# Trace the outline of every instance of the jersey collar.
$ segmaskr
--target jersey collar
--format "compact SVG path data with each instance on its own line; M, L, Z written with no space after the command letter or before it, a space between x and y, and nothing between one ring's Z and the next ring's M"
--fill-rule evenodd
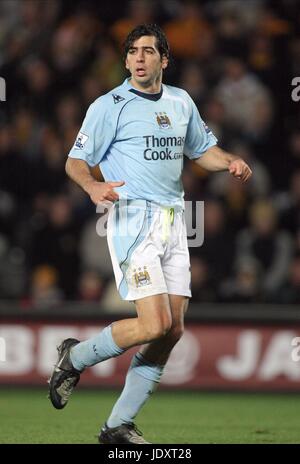
M162 84L160 92L155 94L151 93L142 92L134 88L130 83L130 79L128 77L124 82L123 84L126 88L128 91L141 97L152 101L158 101L161 97L163 93L163 86Z

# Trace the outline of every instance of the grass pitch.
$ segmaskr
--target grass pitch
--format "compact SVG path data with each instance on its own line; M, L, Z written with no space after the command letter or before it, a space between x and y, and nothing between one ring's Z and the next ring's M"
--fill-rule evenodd
M145 406L138 416L136 423L144 433L145 438L152 443L165 444L240 443L244 444L257 443L300 443L300 394L255 394L180 392L162 392L158 391ZM77 390L64 410L55 410L46 397L47 389L0 389L0 444L22 444L26 443L41 444L90 444L97 443L96 435L100 427L110 413L111 408L119 393L114 391Z

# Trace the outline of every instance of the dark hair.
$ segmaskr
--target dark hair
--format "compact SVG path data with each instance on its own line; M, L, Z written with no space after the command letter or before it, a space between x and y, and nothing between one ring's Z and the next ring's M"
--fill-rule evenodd
M161 58L164 56L169 58L169 45L166 36L161 28L156 24L143 24L135 27L128 35L124 43L124 57L126 58L127 54L129 50L132 46L134 42L143 36L155 36L156 40L157 47L160 54Z

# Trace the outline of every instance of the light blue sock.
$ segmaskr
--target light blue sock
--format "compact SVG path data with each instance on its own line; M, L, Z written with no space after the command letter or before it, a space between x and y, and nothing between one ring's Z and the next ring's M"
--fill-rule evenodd
M165 366L152 364L147 362L141 353L137 353L133 358L127 374L124 388L111 413L107 421L108 427L116 427L124 423L132 422L135 417L144 404L157 387Z
M127 350L117 346L113 339L111 331L111 324L105 328L97 335L87 340L76 345L71 349L70 356L71 361L75 369L81 371L85 369L86 367L95 365L96 364L107 359L118 356Z

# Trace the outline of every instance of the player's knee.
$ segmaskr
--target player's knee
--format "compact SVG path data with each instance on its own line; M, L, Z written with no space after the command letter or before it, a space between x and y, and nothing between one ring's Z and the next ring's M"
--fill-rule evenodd
M148 333L150 340L148 341L151 341L162 338L162 337L166 336L170 329L168 326L161 325L163 326L157 326L152 328Z
M174 325L172 326L167 334L167 338L174 344L176 344L181 338L184 332L184 328L183 324L177 324L179 325Z
M171 328L171 322L167 321L160 321L160 323L155 324L150 327L145 328L145 341L148 342L161 338L167 335L169 332Z

